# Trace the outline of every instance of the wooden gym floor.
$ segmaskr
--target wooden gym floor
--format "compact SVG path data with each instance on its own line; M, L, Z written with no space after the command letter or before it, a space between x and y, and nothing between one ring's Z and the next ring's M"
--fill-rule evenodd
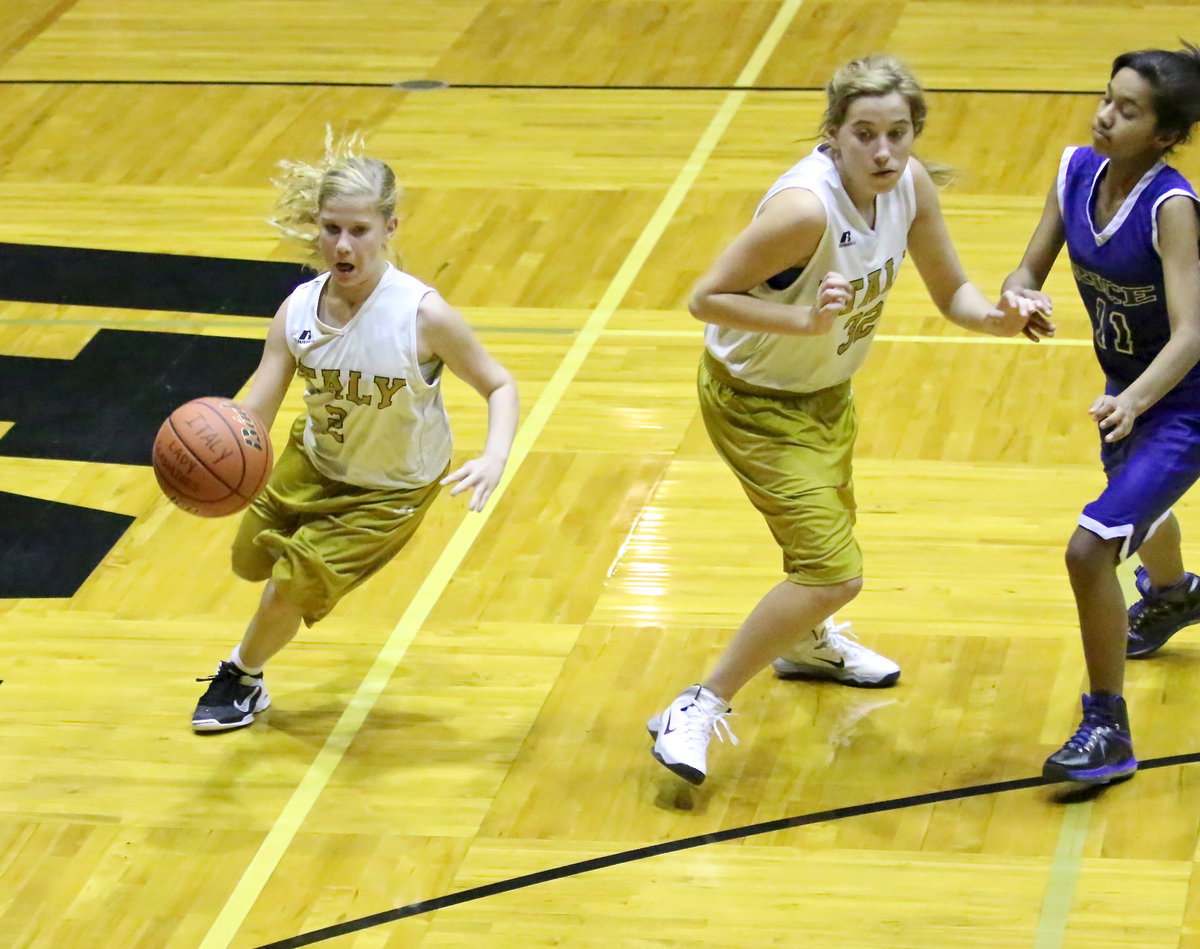
M992 294L1023 249L1065 144L1081 141L1113 55L1199 33L1193 3L1084 0L1026 3L956 0L287 0L1 0L0 36L0 553L0 945L25 949L249 947L897 947L903 949L1199 948L1200 644L1194 631L1130 670L1128 692L1142 773L1094 798L1040 783L1040 761L1073 730L1084 675L1061 553L1078 511L1102 480L1086 409L1099 384L1083 315L1063 265L1052 276L1060 338L1044 345L968 337L936 316L911 268L904 271L856 389L863 423L856 464L867 587L846 613L862 640L902 663L901 684L882 693L758 677L737 701L739 747L714 744L709 782L692 790L651 760L643 721L703 671L780 568L770 536L706 444L692 389L702 333L684 307L690 283L745 221L773 178L811 147L826 77L846 58L880 49L902 55L932 92L922 153L959 169L943 203L969 273ZM258 595L226 568L235 519L201 522L160 497L146 460L162 404L245 385L266 327L254 281L288 278L290 254L265 223L278 159L318 157L326 125L365 132L372 152L392 162L408 193L399 245L408 268L457 304L520 382L524 412L507 483L482 516L444 495L410 549L270 665L274 709L248 730L198 738L187 725L200 685L237 639ZM456 381L447 387L460 457L482 444L482 405ZM1200 563L1200 501L1180 505L1190 563ZM392 84L437 79L450 87L410 92ZM1177 163L1196 178L1195 148Z

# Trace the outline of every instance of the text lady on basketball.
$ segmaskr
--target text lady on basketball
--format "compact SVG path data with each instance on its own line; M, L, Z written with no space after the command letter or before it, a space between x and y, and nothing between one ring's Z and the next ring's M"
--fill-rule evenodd
M317 251L326 271L300 287L281 305L269 329L262 359L243 403L270 426L296 373L304 378L306 413L295 421L288 442L264 490L244 515L233 548L233 570L246 580L267 581L258 608L229 660L221 662L193 716L193 729L216 732L246 725L270 703L261 674L265 663L294 637L302 620L310 625L327 615L340 598L393 558L412 536L442 484L457 483L450 493L471 492L470 510L481 510L501 479L519 417L517 390L511 375L484 350L461 315L432 289L389 263L385 248L397 225L395 176L385 163L357 155L352 142L330 147L321 167L287 162L276 224L288 237L301 239ZM488 403L488 431L483 453L447 475L452 439L439 385L443 366L472 386Z

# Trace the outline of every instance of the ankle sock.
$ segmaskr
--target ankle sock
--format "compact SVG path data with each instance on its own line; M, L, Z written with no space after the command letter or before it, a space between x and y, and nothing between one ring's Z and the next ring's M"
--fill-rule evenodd
M261 676L265 666L251 667L240 658L240 647L235 647L232 652L229 661L239 668L247 675L254 677Z

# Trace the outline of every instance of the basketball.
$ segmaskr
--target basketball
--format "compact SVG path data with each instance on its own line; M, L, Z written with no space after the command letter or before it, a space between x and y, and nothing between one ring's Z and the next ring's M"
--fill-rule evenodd
M271 471L273 456L269 434L261 421L249 410L225 398L207 397L193 400L174 410L159 429L153 446L152 461L157 480L166 497L181 509L201 517L225 516L243 510L262 489Z

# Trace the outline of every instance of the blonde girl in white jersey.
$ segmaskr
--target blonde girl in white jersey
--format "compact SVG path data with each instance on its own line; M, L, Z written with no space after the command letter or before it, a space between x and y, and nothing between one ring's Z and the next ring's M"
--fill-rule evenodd
M821 145L771 188L749 226L729 245L695 287L690 309L708 327L698 386L702 411L712 442L766 520L782 550L786 578L767 593L748 616L711 672L649 721L655 759L695 785L705 780L707 745L716 728L733 738L724 719L738 690L770 663L783 678L827 678L857 686L882 687L898 681L899 666L843 635L847 625L833 625L831 615L852 600L862 588L862 557L853 535L855 507L851 478L851 455L857 428L849 380L865 355L904 254L910 253L935 305L951 322L970 330L999 336L1051 334L1053 330L1034 302L1006 292L995 306L966 278L951 243L930 173L910 156L927 114L921 87L902 64L888 56L873 56L842 66L828 84Z
M322 164L286 163L276 225L285 235L304 241L325 271L293 292L280 307L270 327L261 360L242 404L271 426L294 375L305 381L306 412L298 419L265 488L244 515L233 548L233 569L243 579L266 582L258 608L229 659L220 663L192 717L196 731L221 731L248 725L270 702L262 676L264 664L294 637L302 620L310 625L325 616L340 598L393 558L411 537L442 485L454 484L450 494L470 492L470 510L480 511L500 481L516 430L519 400L512 376L484 350L461 315L428 286L396 269L388 260L387 243L397 227L395 175L385 163L359 155L357 140L329 144ZM448 474L452 441L439 387L443 366L472 386L488 404L488 428L483 452Z

